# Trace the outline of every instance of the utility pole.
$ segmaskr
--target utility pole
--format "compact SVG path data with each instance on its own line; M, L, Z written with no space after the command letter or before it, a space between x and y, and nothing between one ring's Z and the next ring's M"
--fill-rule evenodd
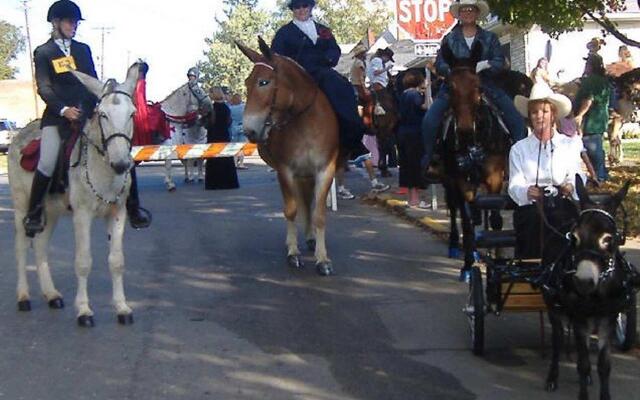
M27 38L30 63L32 83L32 89L34 101L34 108L35 112L34 119L39 117L39 107L37 99L37 90L36 85L34 64L32 48L30 33L28 15L28 0L22 0L23 5L25 18L25 25Z
M113 27L107 27L103 26L101 27L93 28L101 31L101 54L100 59L101 63L100 72L100 79L104 81L104 59L105 37L105 33L110 33L113 29Z

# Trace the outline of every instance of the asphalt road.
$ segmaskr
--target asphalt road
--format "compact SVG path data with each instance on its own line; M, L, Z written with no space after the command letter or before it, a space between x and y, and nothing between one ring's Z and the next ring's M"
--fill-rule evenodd
M103 222L95 223L93 233L93 268L88 289L97 324L92 330L76 327L73 300L76 286L73 268L73 239L70 219L61 220L51 245L50 259L55 281L68 306L62 311L49 310L40 295L34 269L29 272L33 310L27 313L16 312L13 217L6 176L0 179L0 399L20 400L133 399L361 399L365 400L577 398L577 376L574 365L563 355L558 393L548 394L542 389L549 361L541 356L537 314L508 314L487 319L487 351L483 359L471 355L467 322L461 311L466 299L466 286L456 281L459 261L445 258L446 247L427 233L375 207L354 200L339 202L339 212L329 214L327 244L337 275L327 278L316 275L310 253L306 252L307 270L297 272L289 270L285 262L285 228L275 175L262 166L252 165L250 170L240 171L241 189L228 191L204 191L201 185L180 184L176 193L165 192L157 166L138 168L143 205L155 213L152 227L144 231L125 231L126 293L136 321L132 326L118 326L110 303L111 285L106 260L106 239ZM639 359L637 354L614 354L611 390L614 398L640 399ZM355 192L364 192L367 186L356 169L347 176ZM591 394L597 396L597 378Z

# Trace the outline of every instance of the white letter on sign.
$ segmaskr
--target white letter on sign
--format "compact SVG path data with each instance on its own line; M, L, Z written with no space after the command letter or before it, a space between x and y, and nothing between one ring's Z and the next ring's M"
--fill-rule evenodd
M400 14L398 18L400 22L405 23L410 22L411 20L410 1L408 0L399 0L399 10Z
M411 2L414 6L414 10L415 22L417 23L421 22L420 5L420 3L423 1L421 0L411 0Z
M445 14L449 11L451 4L451 0L440 0L439 5L439 20L444 22L445 18Z
M435 0L425 0L423 10L424 8L424 14L425 22L429 23L433 23L438 17L438 5Z

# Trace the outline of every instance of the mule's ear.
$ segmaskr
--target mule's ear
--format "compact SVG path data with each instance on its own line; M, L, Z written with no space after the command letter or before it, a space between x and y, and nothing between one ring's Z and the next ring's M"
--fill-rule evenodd
M580 206L582 210L589 208L593 208L594 204L591 200L582 179L580 175L576 173L575 180L575 185L577 194L580 202Z
M478 63L481 60L482 56L483 49L482 45L479 41L475 41L475 42L472 47L470 56L470 60L473 64L474 65Z
M613 195L611 200L608 202L607 207L613 214L620 205L627 194L631 184L631 180L627 180L623 187L615 194Z
M260 35L258 37L259 47L263 56L269 61L273 60L272 59L272 53L270 48Z
M440 51L440 55L445 62L447 64L452 67L455 60L455 57L451 49L448 45L446 41L443 41L443 43L439 51Z
M259 62L262 57L259 53L246 46L237 40L233 42L236 44L236 45L245 56L254 63Z
M139 77L141 73L141 62L136 62L130 66L127 72L127 77L125 81L122 86L124 91L129 94L132 95L134 91Z
M78 71L72 70L71 73L94 95L99 98L102 96L104 84L99 80L91 76L84 73Z

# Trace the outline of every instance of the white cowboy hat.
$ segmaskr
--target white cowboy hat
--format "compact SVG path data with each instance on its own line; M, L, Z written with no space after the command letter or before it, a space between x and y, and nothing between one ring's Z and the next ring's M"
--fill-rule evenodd
M350 53L354 56L356 56L364 52L368 52L368 48L362 43L358 43L351 51Z
M469 6L475 6L479 11L478 19L483 19L489 14L490 10L489 6L485 1L479 0L459 0L455 2L450 6L450 11L453 16L457 19L459 19L459 11L460 7Z
M555 105L557 112L556 118L564 118L571 112L572 106L571 100L567 97L561 94L555 93L552 90L546 83L537 83L532 87L530 96L529 98L519 95L515 96L514 103L516 108L521 115L528 118L528 102L536 100L545 100Z

